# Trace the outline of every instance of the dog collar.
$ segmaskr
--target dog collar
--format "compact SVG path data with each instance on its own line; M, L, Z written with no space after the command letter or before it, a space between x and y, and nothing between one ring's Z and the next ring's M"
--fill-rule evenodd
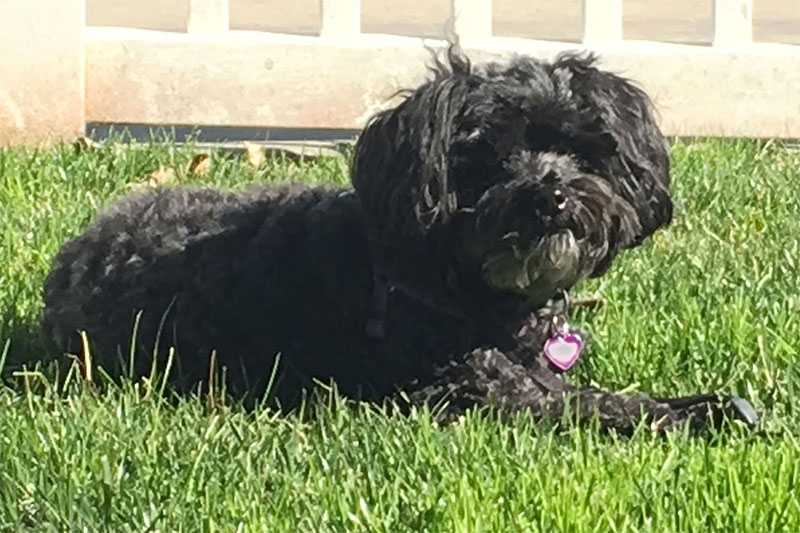
M380 275L373 276L372 309L372 315L368 320L365 328L368 338L378 341L386 338L386 313L388 305L388 294L396 290L430 308L459 319L466 319L466 315L446 305L442 305L429 298L424 297L414 290L402 284L390 282L386 276Z
M385 339L386 331L386 312L388 300L388 296L391 288L386 278L382 276L373 276L372 308L372 315L368 320L366 324L366 333L368 337L373 340L381 340Z

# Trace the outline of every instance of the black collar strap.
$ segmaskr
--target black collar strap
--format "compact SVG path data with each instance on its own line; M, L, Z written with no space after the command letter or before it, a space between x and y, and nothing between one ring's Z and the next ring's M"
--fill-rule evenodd
M386 339L386 318L389 293L396 290L428 307L458 319L467 319L466 315L451 306L439 303L422 295L417 291L402 284L391 282L383 275L376 274L373 278L372 307L372 315L366 323L366 333L369 338L377 341Z

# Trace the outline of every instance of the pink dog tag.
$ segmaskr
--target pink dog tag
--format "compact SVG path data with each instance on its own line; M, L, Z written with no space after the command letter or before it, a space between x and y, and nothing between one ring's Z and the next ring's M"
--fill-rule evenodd
M551 363L562 371L567 371L573 366L580 356L583 350L584 346L583 340L579 334L567 332L559 332L547 340L544 346L544 354Z

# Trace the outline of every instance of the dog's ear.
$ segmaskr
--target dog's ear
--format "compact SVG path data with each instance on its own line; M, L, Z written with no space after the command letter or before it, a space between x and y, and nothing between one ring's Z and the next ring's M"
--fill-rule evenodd
M447 50L446 61L439 61L432 67L433 79L417 89L397 107L377 114L365 127L356 144L351 174L352 182L362 203L367 220L375 226L375 233L385 233L388 241L400 236L422 235L437 222L448 220L458 207L450 174L450 154L461 115L461 110L469 92L468 81L471 75L471 64L454 44Z
M381 113L372 119L362 132L356 144L351 170L352 183L359 197L370 235L386 242L396 242L421 236L438 220L447 218L455 209L452 197L448 193L448 170L447 153L448 133L436 128L448 128L447 117L437 116L427 101L436 97L418 91L397 108Z
M670 163L667 143L657 124L653 104L645 92L630 81L613 73L595 68L596 59L592 55L568 53L560 55L551 66L553 76L568 87L579 108L593 113L594 117L589 117L593 129L599 130L600 136L594 131L591 136L613 139L613 154L589 150L580 155L592 166L593 171L607 178L618 193L626 199L636 210L642 225L641 232L634 241L636 245L660 227L670 223L672 216L672 202L669 195L670 177Z
M415 160L417 156L409 141L403 139L404 135L393 109L374 116L360 134L355 147L351 169L351 180L360 200L366 221L372 234L381 234L389 231L398 232L413 223L410 210L402 207L410 205L410 173L404 170L416 166Z

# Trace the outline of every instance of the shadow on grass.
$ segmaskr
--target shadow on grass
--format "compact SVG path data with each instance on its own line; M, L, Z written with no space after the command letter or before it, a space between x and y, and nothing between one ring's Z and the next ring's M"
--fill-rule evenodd
M37 317L20 317L5 313L0 320L0 353L3 357L4 363L0 368L0 377L5 381L13 380L13 373L20 370L25 366L30 367L40 363L48 363L56 358L55 354L49 349L45 340Z

